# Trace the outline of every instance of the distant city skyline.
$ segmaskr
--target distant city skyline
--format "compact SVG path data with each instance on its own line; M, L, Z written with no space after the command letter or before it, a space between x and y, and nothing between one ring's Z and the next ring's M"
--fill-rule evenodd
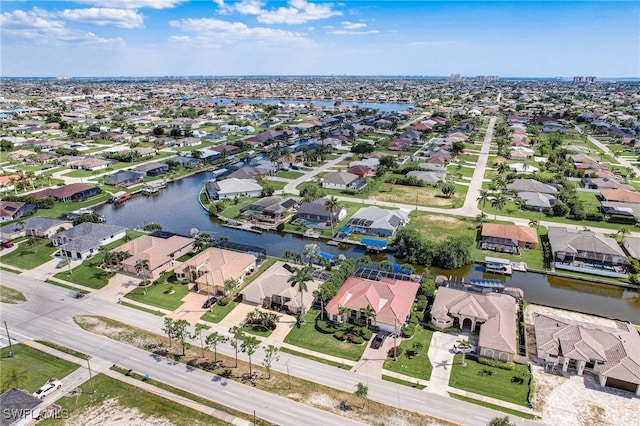
M19 1L4 0L0 17L0 77L70 77L157 76L328 75L371 76L375 75L448 76L498 75L502 77L539 77L544 78L582 76L640 78L640 4L636 1L546 1L447 1L382 1L371 0L322 2L302 0L276 1L244 0L119 0Z

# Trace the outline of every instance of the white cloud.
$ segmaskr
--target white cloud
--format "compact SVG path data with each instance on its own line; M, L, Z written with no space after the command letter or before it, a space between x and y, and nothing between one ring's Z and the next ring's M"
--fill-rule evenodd
M344 21L340 23L342 24L344 29L351 30L353 30L367 27L367 24L363 23L355 23L347 21Z
M327 31L328 34L339 35L362 35L373 34L377 34L380 32L377 30L373 30L359 31L353 30L339 29L337 30L333 30Z
M256 18L259 22L267 24L303 24L310 21L331 18L329 17L342 15L342 12L333 10L332 8L333 4L329 3L323 4L310 3L305 0L289 0L289 7L281 7L271 11L264 11Z
M87 8L85 9L67 9L59 13L59 16L72 21L97 25L99 26L112 25L122 28L142 28L144 25L144 16L141 14L129 9L97 8Z
M189 0L75 0L77 3L93 5L93 6L102 7L124 9L135 9L146 8L157 9L172 8Z
M326 26L327 32L328 34L339 35L358 35L377 34L380 32L377 30L362 30L368 26L364 23L356 23L348 21L341 22L342 28L337 28L333 26Z
M265 4L259 0L243 0L235 5L235 10L242 14L258 15L264 12L262 8Z

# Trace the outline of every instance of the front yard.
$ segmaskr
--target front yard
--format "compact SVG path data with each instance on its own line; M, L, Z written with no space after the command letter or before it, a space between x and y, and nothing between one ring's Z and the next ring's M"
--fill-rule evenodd
M418 326L412 338L403 340L398 346L401 349L397 352L400 354L395 362L390 358L384 362L384 369L413 377L424 380L429 380L432 372L432 365L428 356L428 352L433 332ZM420 347L416 353L414 345L419 343Z
M165 284L154 284L147 288L139 287L135 288L124 297L141 303L172 311L178 308L183 303L182 299L188 292L188 285L163 283Z
M12 266L28 270L33 269L51 260L52 259L51 255L58 249L52 245L49 240L34 238L32 245L28 246L27 245L32 243L28 240L20 243L13 251L2 256L2 262Z

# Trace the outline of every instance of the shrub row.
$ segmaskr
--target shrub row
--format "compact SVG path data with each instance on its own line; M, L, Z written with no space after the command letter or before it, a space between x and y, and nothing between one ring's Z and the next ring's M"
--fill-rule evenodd
M493 359L480 356L479 358L478 356L478 361L480 364L487 365L491 367L498 368L505 370L514 370L515 368L515 363L510 361L509 362L505 362Z

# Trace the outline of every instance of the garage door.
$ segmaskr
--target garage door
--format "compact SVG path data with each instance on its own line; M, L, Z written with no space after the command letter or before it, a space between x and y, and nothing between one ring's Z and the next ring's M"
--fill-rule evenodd
M606 382L606 386L608 386L628 391L635 393L638 385L637 384L609 377Z

